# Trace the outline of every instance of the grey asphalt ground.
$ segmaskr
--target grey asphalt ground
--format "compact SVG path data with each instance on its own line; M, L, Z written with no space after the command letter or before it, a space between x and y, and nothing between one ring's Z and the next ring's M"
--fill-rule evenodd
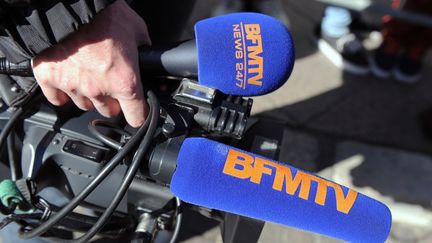
M269 131L278 127L278 133L282 135L282 141L279 145L279 159L304 169L318 173L322 176L336 181L384 202L390 207L393 217L393 226L388 242L412 242L427 243L432 242L432 189L432 140L424 135L419 122L419 116L426 110L432 108L432 55L428 56L424 67L422 80L418 84L410 86L398 84L393 80L381 80L371 76L357 77L342 72L331 63L323 54L318 51L314 40L313 29L320 20L323 4L310 0L299 1L291 0L284 0L283 7L290 19L292 33L296 44L297 56L294 71L286 84L272 94L254 98L253 116L261 119ZM340 242L333 239L272 224L266 223L259 242ZM215 226L208 230L194 234L182 239L182 242L194 243L203 242L222 242L219 228ZM191 24L197 20L209 16L217 1L198 1ZM372 23L379 23L379 16L365 14L364 18Z

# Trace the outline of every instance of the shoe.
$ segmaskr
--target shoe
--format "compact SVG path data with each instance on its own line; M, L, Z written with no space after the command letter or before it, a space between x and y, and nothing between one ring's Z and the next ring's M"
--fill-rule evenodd
M399 46L398 44L390 41L386 41L381 44L379 48L374 51L369 57L370 70L376 77L384 79L390 78L392 74L393 70L396 65L398 60L398 56Z
M401 83L408 84L413 84L418 82L421 78L422 61L424 52L424 48L419 48L413 47L415 48L410 48L400 57L398 62L396 66L393 71L393 76L395 80Z
M330 37L324 34L320 34L320 28L317 28L317 35L321 37L318 41L318 47L321 52L336 66L346 72L352 74L362 76L369 74L369 66L367 57L365 49L360 39L355 35L351 33L338 38Z

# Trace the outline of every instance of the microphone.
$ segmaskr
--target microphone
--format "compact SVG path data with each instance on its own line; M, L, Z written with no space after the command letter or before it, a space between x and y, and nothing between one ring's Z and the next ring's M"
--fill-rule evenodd
M140 67L145 74L150 72L177 76L197 78L200 84L219 90L225 94L245 96L256 96L265 94L275 90L285 83L292 71L295 59L295 53L293 41L289 32L284 25L273 17L255 13L235 13L199 21L195 25L195 40L159 46L145 47L140 48Z
M391 223L391 214L387 206L382 203L336 183L282 163L204 138L187 138L182 144L177 160L177 166L172 178L170 188L172 193L182 200L192 204L245 216L317 233L351 242L384 242L390 233Z

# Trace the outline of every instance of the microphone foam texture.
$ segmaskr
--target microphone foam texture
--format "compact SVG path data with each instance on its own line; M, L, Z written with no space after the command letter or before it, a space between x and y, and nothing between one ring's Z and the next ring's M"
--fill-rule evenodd
M384 242L388 236L391 226L391 214L388 208L382 203L352 190L322 178L280 162L275 161L223 144L203 138L187 138L181 147L177 162L177 167L172 179L170 188L173 194L186 202L197 205L297 228L333 237L352 242Z
M196 23L195 32L198 55L198 75L199 83L219 90L226 94L246 96L254 96L266 94L282 86L287 80L292 71L295 58L295 53L293 41L289 32L285 26L273 17L255 13L235 13L202 20Z

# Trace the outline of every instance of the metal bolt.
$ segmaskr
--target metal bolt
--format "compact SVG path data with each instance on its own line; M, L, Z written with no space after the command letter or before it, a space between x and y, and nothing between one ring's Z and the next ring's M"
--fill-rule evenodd
M16 86L12 86L11 89L12 92L17 93L20 91L18 87Z
M173 124L169 123L165 123L164 125L163 123L162 130L163 134L167 137L171 137L175 131L175 126Z
M61 142L57 139L54 139L52 143L54 144L52 145L57 145Z

